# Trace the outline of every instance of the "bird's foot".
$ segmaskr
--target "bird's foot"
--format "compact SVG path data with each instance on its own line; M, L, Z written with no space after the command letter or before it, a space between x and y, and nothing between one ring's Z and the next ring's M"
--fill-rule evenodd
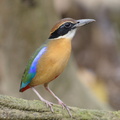
M45 102L46 106L50 108L51 112L54 112L52 106L55 104L46 100L42 101Z
M72 116L72 115L70 111L69 107L60 100L59 99L58 104L60 104L64 110L65 108L70 116L71 118Z

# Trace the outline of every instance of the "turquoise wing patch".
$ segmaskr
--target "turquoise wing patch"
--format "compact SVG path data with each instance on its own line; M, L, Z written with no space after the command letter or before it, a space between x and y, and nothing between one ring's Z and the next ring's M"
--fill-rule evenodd
M30 59L27 65L23 75L22 78L20 89L21 89L27 86L32 80L35 76L37 71L37 66L38 62L43 54L44 54L47 49L47 47L48 46L44 45L42 46L36 50L36 51Z

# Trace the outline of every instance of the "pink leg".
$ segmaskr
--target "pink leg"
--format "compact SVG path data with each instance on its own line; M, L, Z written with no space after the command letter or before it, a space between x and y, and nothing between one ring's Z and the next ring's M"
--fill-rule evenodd
M44 84L44 86L48 92L50 92L51 95L57 99L59 105L60 104L64 110L64 108L65 108L70 116L72 117L72 115L69 109L66 105L67 104L62 103L64 102L58 98L50 89L48 85L49 84Z
M46 102L44 103L48 106L46 107L50 107L50 109L53 113L53 108L52 107L53 103L48 101L43 98L42 97L37 91L34 87L31 87L31 88L39 98L41 101Z

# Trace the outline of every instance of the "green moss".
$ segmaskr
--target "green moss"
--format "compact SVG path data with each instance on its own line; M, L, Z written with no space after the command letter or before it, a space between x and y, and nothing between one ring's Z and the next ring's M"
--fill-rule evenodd
M70 107L70 110L72 114L72 118L71 119L67 112L67 111L63 109L62 108L60 105L54 105L53 107L54 113L51 112L49 108L47 108L45 104L42 102L38 100L26 100L18 98L7 96L0 95L0 119L6 118L7 119L22 119L26 120L28 119L51 120L120 120L120 111L116 111L112 112L113 111L107 111L91 110L81 109L73 107Z
M114 111L113 114L119 118L120 118L120 111Z

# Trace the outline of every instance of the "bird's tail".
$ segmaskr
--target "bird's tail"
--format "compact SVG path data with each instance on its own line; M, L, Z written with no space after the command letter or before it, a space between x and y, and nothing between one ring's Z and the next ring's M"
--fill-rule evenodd
M26 87L22 88L20 88L19 92L23 92L31 87L28 85Z

